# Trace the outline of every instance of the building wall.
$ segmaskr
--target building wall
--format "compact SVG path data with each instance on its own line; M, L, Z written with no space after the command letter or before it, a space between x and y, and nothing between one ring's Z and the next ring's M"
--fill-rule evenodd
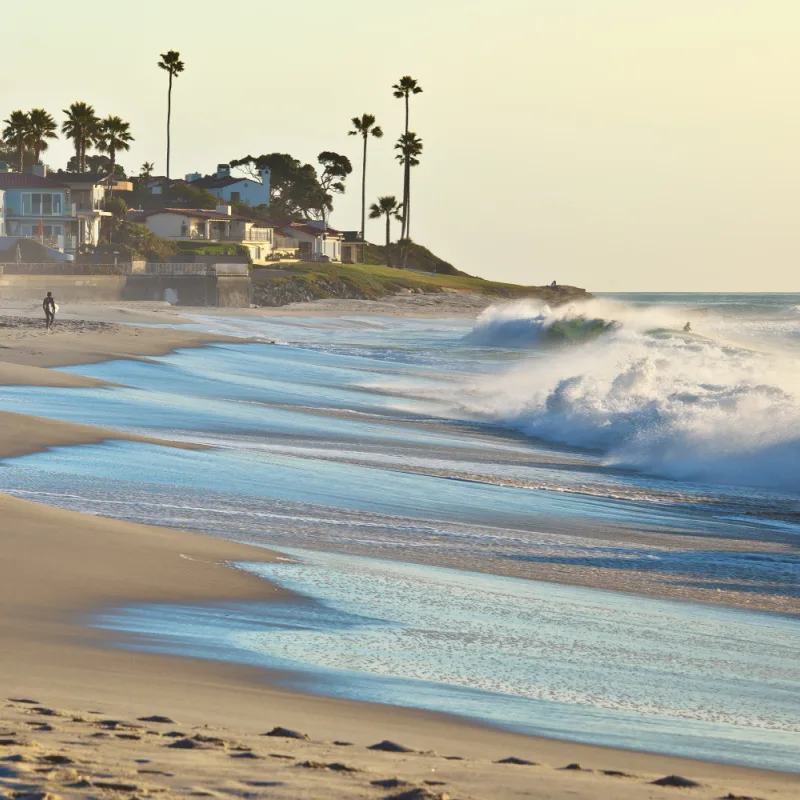
M145 223L146 227L155 234L163 238L172 238L190 234L182 233L182 224L186 224L187 230L198 229L198 223L187 216L172 214L155 214L147 217ZM204 231L204 222L199 222L199 229Z
M270 201L270 175L269 170L262 170L263 184L249 179L243 179L237 183L218 189L211 189L212 193L226 202L233 202L232 193L238 193L240 202L253 206L264 205L268 206Z
M4 201L5 191L0 190L0 236L5 236L4 207Z

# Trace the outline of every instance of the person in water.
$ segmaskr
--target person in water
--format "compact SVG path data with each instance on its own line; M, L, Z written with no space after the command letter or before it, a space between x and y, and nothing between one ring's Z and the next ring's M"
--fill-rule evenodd
M688 320L683 329L684 332L691 332L691 324Z
M46 296L43 301L43 309L45 313L46 327L49 331L54 323L56 308L56 304L51 292L48 291Z

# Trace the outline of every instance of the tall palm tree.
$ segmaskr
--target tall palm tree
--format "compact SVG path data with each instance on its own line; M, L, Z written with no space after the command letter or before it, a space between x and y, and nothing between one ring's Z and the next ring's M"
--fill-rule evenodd
M400 212L402 207L395 196L383 196L378 198L378 202L371 205L369 215L371 219L377 219L385 215L386 219L386 252L387 264L391 267L391 258L389 249L391 242L391 231L390 229L392 217L399 220L403 220Z
M402 239L410 239L410 169L420 163L419 158L423 149L423 142L413 131L401 135L395 145L395 149L400 151L395 158L403 165L406 176L405 185L405 203L403 208L404 228Z
M362 186L361 223L362 247L362 263L364 259L364 243L366 240L365 232L366 210L366 177L367 155L367 143L369 135L379 139L383 136L383 132L380 126L376 125L376 119L374 115L370 114L364 114L360 117L353 117L352 120L353 129L349 131L348 135L359 135L363 137Z
M184 64L180 59L180 52L171 50L161 55L161 61L157 62L159 67L168 72L169 76L168 101L167 128L166 178L169 178L170 174L171 126L171 98L173 79L178 77L184 70Z
M118 116L109 116L101 121L98 139L98 149L108 155L111 161L110 174L113 178L115 173L116 161L116 155L118 151L126 151L130 149L130 142L134 141L130 131L130 123L124 121Z
M24 156L26 147L29 142L29 115L21 110L16 110L11 113L8 119L4 120L6 126L2 133L3 141L17 149L18 161L18 169L21 174L24 170Z
M57 123L50 113L48 113L45 109L37 108L31 110L28 115L28 129L30 144L34 152L35 164L40 162L41 153L48 148L47 139L54 139L58 138L57 131Z
M423 89L413 77L406 75L401 78L393 87L393 94L395 98L404 100L405 104L405 124L404 135L409 135L409 99L412 94L416 95L423 92ZM408 238L408 226L409 216L408 212L410 185L410 164L404 164L403 205L403 229L401 238Z
M99 133L100 122L93 107L83 102L75 102L69 108L64 110L67 118L62 125L62 133L68 138L73 140L78 166L78 171L82 173L86 171L86 159L87 149L95 143Z

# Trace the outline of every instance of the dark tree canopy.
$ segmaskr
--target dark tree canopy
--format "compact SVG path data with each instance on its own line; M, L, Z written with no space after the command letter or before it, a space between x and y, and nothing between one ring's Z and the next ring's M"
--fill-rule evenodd
M270 218L279 223L298 219L319 218L324 211L332 211L332 194L344 191L343 179L353 171L348 158L328 151L321 153L318 160L322 167L321 177L312 164L304 163L286 153L274 153L235 159L230 162L231 168L238 168L254 180L260 180L261 169L270 169Z

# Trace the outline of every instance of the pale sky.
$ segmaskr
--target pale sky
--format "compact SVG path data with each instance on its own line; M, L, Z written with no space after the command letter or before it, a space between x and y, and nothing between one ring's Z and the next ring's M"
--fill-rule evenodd
M412 177L413 238L464 270L493 279L539 284L556 280L600 291L800 291L800 4L795 0L409 0L399 4L361 0L307 0L303 2L138 0L134 3L40 0L34 6L4 2L0 11L4 75L0 85L0 120L17 108L45 107L62 122L61 110L77 99L92 103L100 115L116 114L131 122L136 143L119 161L134 173L146 159L164 171L167 74L155 66L162 51L179 49L187 68L174 87L172 176L212 171L219 161L281 150L309 162L323 149L347 154L357 166L344 197L338 198L331 224L346 230L360 227L360 141L347 135L351 116L374 112L387 135L370 143L368 203L384 194L402 195L402 174L391 147L403 128L403 104L392 97L391 85L405 73L418 78L425 92L412 99L412 127L424 140L425 152ZM64 140L52 144L44 161L62 168L72 151ZM368 223L367 238L382 241L380 223Z

